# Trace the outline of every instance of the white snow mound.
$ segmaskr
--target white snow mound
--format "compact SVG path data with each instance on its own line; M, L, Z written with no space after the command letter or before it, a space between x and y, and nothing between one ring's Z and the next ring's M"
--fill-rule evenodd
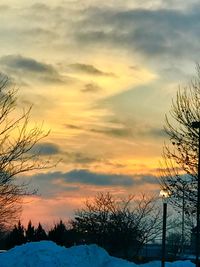
M127 262L123 260L111 257L108 254L104 249L100 248L96 245L89 245L75 246L67 249L64 247L59 246L54 243L50 241L43 241L37 242L27 243L23 245L14 248L4 253L0 254L0 267L136 267L136 265Z
M34 242L25 244L14 248L4 253L0 254L0 267L138 267L136 266L145 267L160 267L160 262L153 262L145 264L139 265L134 264L124 260L112 257L103 249L95 245L89 245L75 246L70 248L66 248L59 246L54 243L50 241L42 241L40 242ZM194 264L188 261L184 262L179 261L181 262L167 263L165 267L194 267Z

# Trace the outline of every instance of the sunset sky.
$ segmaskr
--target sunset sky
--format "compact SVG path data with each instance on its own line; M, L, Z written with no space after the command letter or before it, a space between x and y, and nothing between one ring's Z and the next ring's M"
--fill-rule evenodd
M159 186L156 178L164 142L167 138L163 133L164 118L170 109L171 101L179 86L187 83L195 73L195 65L200 59L200 6L199 1L165 0L141 1L137 0L43 0L39 1L13 0L1 0L0 11L1 22L0 27L0 70L11 77L19 88L19 109L33 105L32 122L44 122L44 130L52 129L50 135L39 143L36 149L40 149L44 158L51 156L52 161L63 160L54 168L33 174L27 173L25 177L18 177L18 179L30 181L30 187L39 189L39 195L26 200L22 217L24 222L30 219L34 222L52 223L61 218L65 219L73 215L73 210L78 208L86 197L94 196L99 191L109 191L119 196L144 192L149 194L157 193Z

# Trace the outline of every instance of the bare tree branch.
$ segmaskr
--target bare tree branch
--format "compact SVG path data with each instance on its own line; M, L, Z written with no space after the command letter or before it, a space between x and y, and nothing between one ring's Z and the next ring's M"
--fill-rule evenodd
M40 169L49 168L50 164L48 160L42 160L36 153L32 153L32 149L39 141L47 136L50 132L43 132L42 125L38 126L30 127L31 107L20 115L18 115L17 104L17 91L13 86L9 78L1 74L0 77L0 229L6 227L12 223L17 219L22 207L22 199L24 195L34 193L28 191L27 184L20 184L16 182L16 176L25 172Z
M179 208L182 207L183 191L186 203L185 211L189 213L195 213L195 208L197 196L197 173L198 145L198 129L192 128L191 124L195 121L200 121L200 66L197 64L197 73L196 78L193 79L187 87L178 90L176 97L172 102L172 104L169 116L166 116L165 131L168 136L170 141L169 144L165 144L163 150L163 159L161 163L161 178L160 180L161 186L171 192L171 196L170 201Z
M132 194L126 199L119 200L115 198L109 193L99 193L92 201L86 200L84 207L76 212L75 217L71 222L73 229L83 236L82 237L85 243L96 243L108 250L111 254L119 256L120 252L122 257L129 258L136 256L139 251L145 243L151 241L161 233L162 221L160 214L160 210L157 206L156 198L143 196L137 201Z

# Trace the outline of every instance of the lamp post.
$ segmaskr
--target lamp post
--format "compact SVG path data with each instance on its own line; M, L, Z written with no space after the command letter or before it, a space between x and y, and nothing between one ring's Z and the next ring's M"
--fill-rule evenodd
M162 196L163 202L163 220L162 237L162 252L161 267L165 267L166 253L166 230L167 214L167 201L166 201L169 195L167 191L165 190L161 190L160 193L161 198Z
M196 267L198 267L200 266L199 257L199 251L200 245L199 247L200 237L200 121L194 121L193 123L192 121L191 127L195 129L198 129L198 175L197 192L197 204L196 208L197 212L197 223L196 240Z
M182 198L182 224L181 239L181 252L183 256L184 252L184 246L185 240L184 236L185 232L184 234L185 230L185 189L187 184L185 183L183 183L182 186L183 193Z

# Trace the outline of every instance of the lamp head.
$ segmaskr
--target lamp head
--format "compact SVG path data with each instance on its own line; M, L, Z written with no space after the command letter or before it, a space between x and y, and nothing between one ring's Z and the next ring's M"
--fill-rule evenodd
M163 198L163 200L167 199L170 195L168 190L164 189L162 191L161 189L159 196Z

